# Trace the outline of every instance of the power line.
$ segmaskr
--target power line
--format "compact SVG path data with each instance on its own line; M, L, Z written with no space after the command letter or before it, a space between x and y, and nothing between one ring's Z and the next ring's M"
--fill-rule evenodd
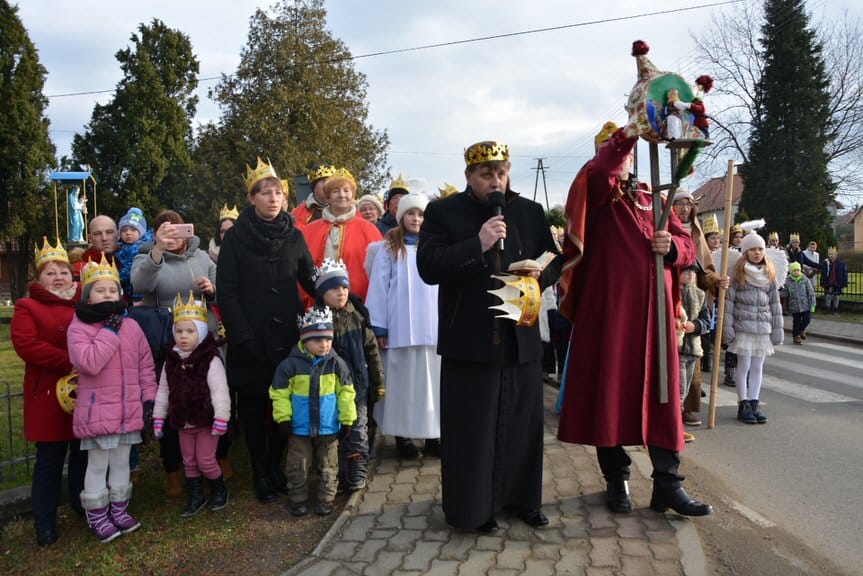
M610 18L528 30L438 43L391 50L381 51L326 60L310 62L304 65L324 64L410 52L506 38L556 31L560 30L636 19L696 10L739 3L745 0L725 0L717 2L688 7ZM84 91L46 95L45 98L55 98L103 94L115 92L117 88L101 90ZM198 84L221 79L221 75L198 78Z

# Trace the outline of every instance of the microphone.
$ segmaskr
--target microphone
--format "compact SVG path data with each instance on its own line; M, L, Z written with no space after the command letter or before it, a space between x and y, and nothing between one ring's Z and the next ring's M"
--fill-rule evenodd
M493 207L493 216L500 216L505 203L505 198L503 192L498 191L494 191L489 194L489 202ZM500 238L496 243L494 247L495 250L502 252L504 251L504 239Z

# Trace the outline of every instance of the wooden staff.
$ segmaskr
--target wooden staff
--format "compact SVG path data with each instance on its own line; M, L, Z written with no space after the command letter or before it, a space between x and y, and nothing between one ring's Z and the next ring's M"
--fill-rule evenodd
M708 428L712 429L715 425L715 421L719 374L718 366L721 354L722 335L724 323L725 297L726 289L720 285L717 296L718 306L716 332L713 351L714 367L711 377L711 384L708 423ZM724 240L722 248L722 256L720 276L723 280L727 275L730 232L732 218L731 214L733 195L734 160L728 160L727 189L725 207L725 227L723 233Z

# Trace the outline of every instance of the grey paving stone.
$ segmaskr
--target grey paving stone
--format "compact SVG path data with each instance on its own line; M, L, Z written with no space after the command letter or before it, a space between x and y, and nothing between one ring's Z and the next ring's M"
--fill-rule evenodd
M380 576L390 574L402 565L404 554L398 552L382 551L377 554L377 559L365 568L364 574L371 576Z
M503 550L497 554L497 568L508 569L524 570L526 559L531 555L531 546L529 542L525 541L504 540L503 545Z
M352 559L359 545L357 542L336 542L326 551L325 556L326 558L336 560L348 560Z
M296 576L331 576L340 566L339 562L324 560L320 560L313 563L308 566Z
M364 562L374 562L378 552L386 546L386 539L369 539L363 543L356 553L354 560Z
M544 559L528 559L526 562L526 567L525 574L528 574L532 576L555 576L555 561Z
M376 518L376 526L379 528L392 528L394 529L401 528L405 510L405 506L397 504L384 504L382 513Z
M590 542L592 548L589 554L590 562L591 566L595 566L612 567L616 568L620 566L620 557L621 551L618 545L616 537L600 538L591 537Z
M646 539L646 527L636 516L618 515L615 519L618 525L618 535L622 538L637 538Z
M411 501L411 497L414 493L414 488L413 484L394 484L387 496L387 504L408 505Z
M480 550L499 551L503 549L504 538L497 536L491 536L481 535L477 537L475 549Z
M417 570L426 571L430 569L432 561L437 558L443 545L441 542L418 541L413 551L406 555L402 567L406 570Z
M398 528L377 528L370 533L369 537L374 539L387 540L393 536L398 532Z
M621 539L620 542L621 549L624 556L642 557L652 557L653 555L651 548L646 541L635 539Z
M401 529L396 532L396 534L389 538L386 548L389 551L394 551L406 553L412 551L416 542L419 541L422 536L422 531L414 530Z
M412 530L418 530L423 531L428 528L428 518L425 516L407 516L402 519L402 524L405 529Z
M556 574L563 575L584 575L589 562L589 557L590 545L586 542L580 542L576 545L571 545L561 548L561 556L554 566Z
M343 541L349 541L362 542L366 539L374 524L376 517L373 515L364 514L366 515L357 515L350 518L343 529L339 539Z
M468 552L474 548L476 543L476 535L468 532L453 531L450 535L448 542L442 547L441 551L440 558L444 560L457 560L462 561L467 559Z
M432 561L432 567L426 574L426 576L456 576L458 573L458 569L460 562L457 561L436 559Z
M404 468L399 470L395 476L394 484L415 484L418 478L420 472L419 468Z
M481 574L486 574L489 570L495 566L496 554L490 551L486 551L473 550L469 554L466 560L459 567L458 576L475 576Z
M368 484L367 493L384 492L389 492L391 486L394 482L395 474L383 474L377 471L374 476L373 480Z
M621 558L621 572L629 576L654 576L656 573L650 559L643 557L625 556ZM673 572L660 572L664 576L667 574L673 574Z
M386 492L366 492L357 509L358 514L377 514L381 513L384 504L386 500Z

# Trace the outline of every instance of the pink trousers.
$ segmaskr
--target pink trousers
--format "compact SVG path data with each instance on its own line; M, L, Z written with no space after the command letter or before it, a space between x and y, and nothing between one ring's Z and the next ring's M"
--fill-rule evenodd
M211 480L219 478L222 473L216 459L216 452L219 436L211 435L211 429L207 427L197 427L179 430L179 441L185 472L186 478L196 478L202 475Z

